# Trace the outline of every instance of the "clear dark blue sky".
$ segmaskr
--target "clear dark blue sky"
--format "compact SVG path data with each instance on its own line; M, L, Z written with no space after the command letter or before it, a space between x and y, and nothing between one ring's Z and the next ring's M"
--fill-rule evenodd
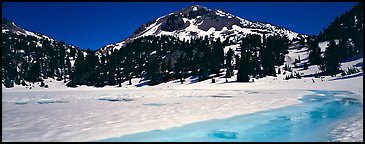
M194 4L205 6L211 9L223 9L232 14L248 20L268 22L300 33L312 35L317 34L339 15L351 9L357 2L258 2L164 2L121 2L117 3L111 2L35 2L2 2L2 16L15 22L20 26L28 30L44 34L52 37L58 40L64 40L66 43L74 45L84 49L97 49L107 44L118 42L128 37L141 25L162 16L179 10Z

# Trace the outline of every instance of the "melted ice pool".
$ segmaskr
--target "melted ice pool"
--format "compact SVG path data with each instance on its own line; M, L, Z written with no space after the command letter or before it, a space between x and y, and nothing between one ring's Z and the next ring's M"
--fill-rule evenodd
M157 130L128 135L120 137L101 140L102 141L232 141L230 142L237 141L332 141L333 139L330 132L333 130L334 126L354 115L360 114L363 110L362 103L351 97L352 93L344 91L313 91L315 94L302 96L304 97L300 99L303 103L300 104L272 110L264 111L246 115L242 115L224 119L218 119L194 123L164 130Z

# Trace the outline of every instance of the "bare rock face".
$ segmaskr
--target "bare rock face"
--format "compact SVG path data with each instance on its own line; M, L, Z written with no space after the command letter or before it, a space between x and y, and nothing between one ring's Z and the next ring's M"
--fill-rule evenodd
M184 22L181 16L182 15L174 14L169 16L168 17L165 23L163 23L162 27L161 25L161 30L167 31L170 32L177 30L179 30L183 29L185 25L184 26Z
M216 14L216 11L213 11L204 16L203 24L199 25L199 29L201 29L205 31L209 30L212 26L213 27L218 31L222 30L224 28L222 27L227 27L228 30L231 30L233 25L242 26L241 22L238 18L225 16L221 16Z
M190 19L195 19L199 16L203 16L209 13L209 9L208 8L196 5L189 7L181 11L181 15L182 13L184 17Z

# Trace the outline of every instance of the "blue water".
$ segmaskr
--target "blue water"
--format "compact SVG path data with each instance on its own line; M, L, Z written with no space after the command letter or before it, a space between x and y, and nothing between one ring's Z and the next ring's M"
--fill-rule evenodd
M350 117L360 113L363 109L362 103L351 97L354 94L344 91L312 91L316 94L306 95L300 99L303 103L282 108L254 113L246 115L242 115L224 119L217 119L199 122L164 130L156 130L129 135L120 137L101 140L102 141L199 141L221 141L219 142L252 141L258 142L273 141L277 142L284 141L333 141L330 131L340 122ZM343 95L341 97L337 95Z

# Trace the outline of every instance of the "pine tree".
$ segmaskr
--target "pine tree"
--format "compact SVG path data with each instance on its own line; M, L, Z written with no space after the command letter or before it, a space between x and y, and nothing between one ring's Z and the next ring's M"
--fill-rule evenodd
M212 73L216 73L218 76L220 69L220 68L224 61L224 55L223 46L220 40L220 38L218 38L216 42L214 42L212 46L212 50L210 56L210 61L211 65L210 68L212 72Z
M306 70L308 69L308 64L306 63L304 63L303 69Z
M233 75L232 61L234 53L234 52L231 48L227 51L226 62L226 76L224 77L229 78Z
M264 45L262 49L261 50L261 56L263 71L265 75L276 76L275 65L275 59L274 50L276 45L275 44L277 41L277 37L273 36L270 36L266 39L264 39Z
M320 69L327 75L331 75L331 76L336 74L340 72L340 68L339 70L341 59L341 53L338 52L340 52L339 47L335 42L334 40L330 40L330 41L326 50L324 54L323 63L320 64Z
M13 81L8 78L6 78L4 82L4 86L7 88L15 87L14 86L14 81Z
M279 66L277 74L281 74L281 68Z
M75 61L74 68L74 70L73 75L72 73L74 79L73 80L76 84L80 84L80 81L84 80L83 79L82 77L85 71L84 57L82 52L80 52L82 51L78 52L77 57Z
M237 53L237 55L235 55L235 69L238 70L239 63L240 59L240 57Z
M242 57L239 64L239 67L237 75L237 81L240 82L249 82L249 73L247 67L247 62L248 60L246 56L244 57Z
M66 48L64 47L65 43L65 42L61 40L60 44L59 45L59 58L58 62L59 61L58 63L60 68L60 72L58 73L60 73L59 77L60 79L64 79L65 71L65 64Z
M146 71L148 75L149 79L150 77L150 83L148 84L152 85L155 85L159 83L158 79L159 69L160 69L158 59L156 58L150 58L150 59L147 63L146 67Z
M40 77L39 79L40 73L40 63L38 58L32 65L28 74L28 78L27 80L32 82L36 82L40 81Z
M66 57L66 74L64 75L69 75L69 79L71 79L72 69L70 59L69 57Z
M249 74L250 70L249 65L251 55L250 50L251 45L249 39L250 41L250 37L248 35L245 39L244 37L241 44L241 58L239 62L238 68L237 79L238 82L249 82Z
M310 51L308 59L310 64L313 65L319 65L321 61L321 51L318 45L318 42L314 40L312 40L308 42L308 44L309 48L308 48Z
M183 77L184 61L184 57L181 55L180 55L176 62L175 67L175 72L177 76L178 79L180 79L180 82L183 82Z
M167 69L167 65L164 60L162 60L161 65L161 72L164 76L166 72L168 68Z

